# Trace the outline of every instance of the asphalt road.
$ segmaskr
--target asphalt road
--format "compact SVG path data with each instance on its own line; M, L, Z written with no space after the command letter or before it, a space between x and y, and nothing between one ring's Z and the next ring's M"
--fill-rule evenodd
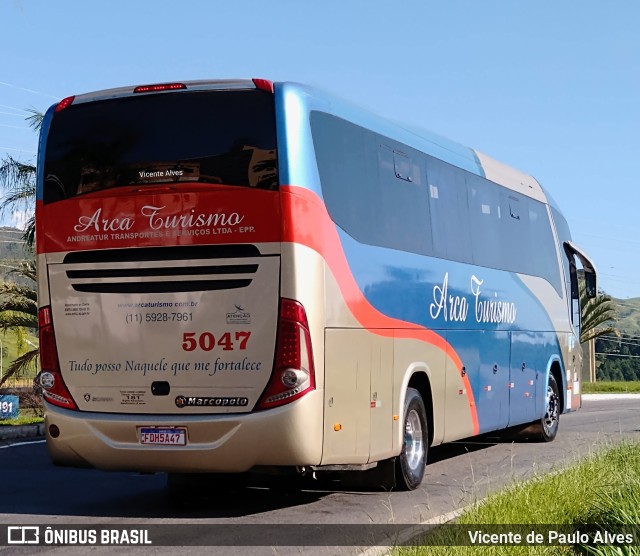
M355 548L328 548L335 540L336 531L346 535L364 531L369 524L415 524L432 519L470 504L514 481L520 481L561 467L593 452L626 439L640 440L640 396L633 398L586 399L580 412L562 416L558 438L550 444L505 441L495 438L484 438L470 442L460 442L431 449L425 484L419 490L407 493L363 490L352 481L325 480L304 484L302 490L290 481L255 479L244 485L227 484L199 492L192 498L169 499L164 476L59 468L50 464L43 440L0 443L0 525L62 525L151 527L154 538L168 539L190 546L188 554L345 554L357 552ZM168 546L138 547L91 548L92 553L174 555L177 548ZM1 554L36 553L74 555L87 554L87 548L78 546L25 548L0 547ZM261 544L266 546L209 546L214 540L226 545ZM291 539L288 543L305 546L281 546L283 537Z

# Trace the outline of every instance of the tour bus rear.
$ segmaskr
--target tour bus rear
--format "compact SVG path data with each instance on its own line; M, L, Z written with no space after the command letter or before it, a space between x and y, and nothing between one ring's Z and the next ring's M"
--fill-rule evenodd
M47 405L46 427L49 450L56 463L106 468L172 471L244 471L255 465L319 463L321 412L306 409L318 402L307 314L300 302L280 296L282 211L278 183L275 104L272 84L258 80L165 84L113 90L67 98L47 112L42 131L39 163L37 214L41 380Z

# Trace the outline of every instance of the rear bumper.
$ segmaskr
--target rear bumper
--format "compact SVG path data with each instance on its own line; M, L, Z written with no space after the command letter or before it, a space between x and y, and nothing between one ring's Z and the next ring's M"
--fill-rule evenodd
M73 411L46 404L45 428L48 450L54 463L63 466L92 467L107 470L157 472L244 472L257 465L286 466L319 465L322 457L323 411L322 392L317 390L288 405L270 410L246 414L180 416L176 415L149 415L111 414ZM172 426L187 427L187 446L152 446L139 444L139 426ZM55 424L61 432L57 438L52 438L48 429Z

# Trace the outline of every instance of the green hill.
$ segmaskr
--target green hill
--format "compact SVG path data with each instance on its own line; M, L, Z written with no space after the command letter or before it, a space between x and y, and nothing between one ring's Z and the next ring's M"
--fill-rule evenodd
M611 335L596 338L595 346L596 358L596 375L598 381L640 381L640 342L638 338L640 334L640 298L632 298L628 299L613 299L617 307L617 321L615 325L621 334L617 338Z
M22 238L24 232L16 228L8 227L0 227L0 282L4 281L14 268L22 261L33 257L25 247ZM23 282L19 278L18 282ZM15 275L12 279L16 280Z
M614 299L617 307L618 318L616 325L619 330L631 335L640 335L640 298L630 298L628 299Z
M18 261L29 257L24 247L24 243L22 240L23 231L16 228L8 227L0 227L0 261L11 260Z

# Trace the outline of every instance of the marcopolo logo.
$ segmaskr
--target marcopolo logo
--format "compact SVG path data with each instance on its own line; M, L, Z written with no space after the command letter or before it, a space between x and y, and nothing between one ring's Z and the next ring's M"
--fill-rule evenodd
M226 320L227 324L251 324L251 314L247 311L239 304L235 304L235 311L226 313Z
M113 401L113 397L105 396L93 396L89 393L85 393L83 397L86 402L111 402Z
M213 397L191 396L179 396L175 398L175 403L178 408L191 407L246 407L248 404L248 398L244 397Z

